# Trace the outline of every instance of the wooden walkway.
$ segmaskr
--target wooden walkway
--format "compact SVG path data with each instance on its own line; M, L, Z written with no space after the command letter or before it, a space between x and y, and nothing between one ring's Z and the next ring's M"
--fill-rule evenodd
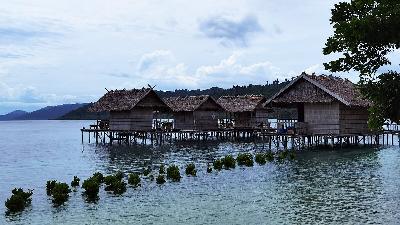
M164 131L159 130L143 131L112 130L106 129L100 129L92 127L88 129L86 128L81 128L82 138L82 143L84 143L84 134L87 134L89 144L93 142L97 144L114 144L123 145L146 144L158 145L169 144L174 142L195 141L230 141L234 142L239 141L249 141L257 143L262 143L268 150L291 149L304 149L318 147L332 147L359 146L373 146L400 145L399 135L400 131L396 130L389 130L377 133L346 135L309 135L287 134L279 134L273 129L262 129L258 128L252 129L226 129L199 131L194 130Z

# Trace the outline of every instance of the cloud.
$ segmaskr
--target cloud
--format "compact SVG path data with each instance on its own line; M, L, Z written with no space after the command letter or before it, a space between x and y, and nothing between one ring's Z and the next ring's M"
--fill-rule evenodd
M208 37L212 39L219 39L224 46L235 46L246 47L248 44L249 35L260 32L263 30L261 26L258 21L257 17L249 15L239 20L235 20L226 18L220 16L212 17L200 22L199 26L199 30Z
M304 72L308 74L316 73L320 73L324 70L323 69L320 64L317 64L313 65L305 69Z
M148 84L155 85L162 90L180 88L187 88L191 89L198 88L208 88L212 86L227 87L234 85L263 84L277 79L282 80L291 77L282 75L279 68L275 66L269 61L263 61L250 64L243 64L239 62L243 54L239 52L235 52L215 65L203 65L191 70L183 62L179 62L171 51L162 50L157 50L143 55L137 66L137 70L131 77L136 82L128 82L123 85L137 88Z
M242 54L236 52L227 58L222 60L219 64L210 66L202 66L198 68L196 72L196 76L199 82L199 86L203 87L207 87L210 83L220 87L229 87L233 85L263 84L270 82L277 79L282 80L289 77L281 74L279 68L272 65L272 63L268 61L259 62L251 64L245 65L241 64L239 60Z

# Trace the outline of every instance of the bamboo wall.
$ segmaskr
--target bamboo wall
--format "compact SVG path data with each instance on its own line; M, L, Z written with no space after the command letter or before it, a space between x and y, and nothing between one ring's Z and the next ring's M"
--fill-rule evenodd
M152 129L153 114L153 110L149 109L137 109L130 111L114 112L110 112L110 129L113 130L131 130L144 131L148 131Z
M316 135L321 134L345 135L356 134L363 134L368 133L368 110L365 108L351 108L339 103L327 104L319 103L321 104L304 104L304 120L307 124L307 133Z
M322 103L318 103L314 104L304 104L304 120L307 124L307 133L312 134L331 134L338 135L340 132L340 127L339 120L340 116L339 109L339 103L326 104Z

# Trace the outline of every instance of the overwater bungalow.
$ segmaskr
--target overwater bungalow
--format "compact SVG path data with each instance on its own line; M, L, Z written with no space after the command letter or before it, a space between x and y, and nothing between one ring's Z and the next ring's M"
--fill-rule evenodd
M227 127L233 126L235 128L252 128L261 127L265 125L267 120L267 109L263 105L267 99L263 96L259 95L245 95L243 96L224 96L220 97L217 101L225 110L225 115L224 120Z
M165 98L163 99L166 104L171 108L173 112L174 124L174 128L178 130L214 130L218 129L218 122L219 114L224 110L211 96L205 95L199 96L173 97Z
M371 102L362 98L357 88L351 81L337 77L321 75L308 75L304 73L293 80L285 87L266 102L265 107L291 107L297 109L297 114L296 133L300 134L317 135L348 135L365 134L369 132L367 124L368 118L368 108L371 104Z
M115 90L109 91L95 103L93 105L89 110L93 112L102 112L106 111L110 112L109 125L110 130L144 131L149 131L155 128L153 122L160 118L160 115L171 110L167 104L161 99L153 89L149 88L141 88L143 89L121 90Z

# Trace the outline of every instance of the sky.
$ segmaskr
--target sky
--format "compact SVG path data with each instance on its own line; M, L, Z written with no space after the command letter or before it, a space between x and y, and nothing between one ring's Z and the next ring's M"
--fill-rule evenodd
M331 8L339 1L331 0L279 0L204 0L200 1L182 0L84 0L11 0L0 0L0 115L18 109L30 111L49 105L80 102L93 102L103 95L107 89L140 88L149 84L159 90L190 89L203 89L216 86L228 88L234 85L263 84L277 79L282 80L296 76L303 72L327 73L321 64L328 61L333 56L323 56L322 51L325 41L333 32L329 21ZM353 73L337 74L357 82L357 76Z

